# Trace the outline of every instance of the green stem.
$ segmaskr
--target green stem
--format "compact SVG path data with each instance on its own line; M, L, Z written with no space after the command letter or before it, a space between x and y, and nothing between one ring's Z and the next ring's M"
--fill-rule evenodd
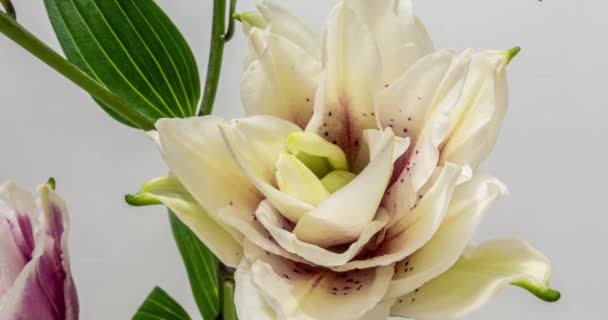
M127 104L124 100L108 90L103 86L45 44L24 28L6 13L0 11L0 32L42 61L102 102L115 112L140 128L146 130L154 129L153 122Z
M228 17L229 21L228 28L226 32L223 37L225 42L227 42L231 40L234 34L235 30L235 12L236 8L237 0L231 0L230 3L229 13Z
M236 309L234 302L234 294L235 284L233 278L224 279L222 286L222 316L223 320L238 320Z
M0 0L0 3L4 8L6 12L11 18L16 19L16 12L14 7L11 1L9 0Z
M224 35L226 15L226 0L214 0L213 11L213 17L210 48L206 80L201 107L198 114L201 115L210 115L212 112L217 92L221 69L225 42L224 39Z

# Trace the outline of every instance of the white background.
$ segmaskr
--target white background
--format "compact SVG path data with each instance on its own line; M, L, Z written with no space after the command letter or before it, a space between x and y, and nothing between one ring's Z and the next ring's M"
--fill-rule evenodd
M562 290L563 299L555 304L545 304L518 288L510 288L470 319L603 319L608 299L607 250L608 214L605 206L608 187L606 125L608 102L608 34L607 4L598 0L418 0L416 4L418 13L426 24L437 47L506 49L519 44L524 50L510 66L511 102L503 132L495 151L484 167L503 179L511 189L511 196L494 207L481 227L476 240L505 236L524 237L553 259L554 267L553 286ZM0 35L0 180L14 179L30 189L52 175L58 179L58 189L69 204L73 221L71 231L71 256L81 302L81 320L128 319L154 285L161 285L197 316L184 270L171 236L165 211L160 208L129 208L122 200L123 194L136 191L142 182L165 173L166 168L152 143L141 133L123 126L107 117L83 92ZM201 75L204 79L209 37L211 0L158 0L185 34L198 58ZM238 92L245 41L240 31L226 49L224 70L216 107L217 113L227 117L242 116ZM59 47L43 10L42 1L16 0L21 22L53 47ZM320 0L312 1L283 1L319 31L333 1ZM253 2L241 0L239 10L251 8Z

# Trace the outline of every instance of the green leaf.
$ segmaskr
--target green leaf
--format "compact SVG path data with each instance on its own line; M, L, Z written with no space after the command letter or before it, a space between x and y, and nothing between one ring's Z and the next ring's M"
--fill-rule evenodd
M190 316L187 313L175 300L159 287L155 287L151 293L147 297L136 313L132 318L132 320L191 320Z
M141 112L152 121L165 117L186 117L195 115L201 92L197 65L190 48L176 27L161 9L151 0L45 0L47 12L60 43L68 59L89 75ZM99 103L111 116L123 123L133 126L130 122L111 111L103 104Z
M184 262L188 275L194 298L201 313L204 319L216 319L220 312L219 274L220 262L213 254L196 236L193 232L176 217L174 213L169 210L170 221L175 240Z

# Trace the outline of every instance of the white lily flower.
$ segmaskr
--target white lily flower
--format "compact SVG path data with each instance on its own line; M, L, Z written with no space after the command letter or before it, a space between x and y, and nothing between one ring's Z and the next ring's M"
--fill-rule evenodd
M79 307L76 291L70 270L67 246L67 238L68 220L66 207L64 203L49 185L39 186L40 198L38 209L32 195L20 188L11 181L0 187L0 191L6 198L8 205L0 199L0 320L28 319L49 320L78 320Z
M156 123L161 151L172 175L148 182L136 197L152 198L169 206L227 266L237 268L235 300L240 319L379 319L392 315L421 319L444 319L462 316L484 304L499 289L509 284L516 284L547 300L556 300L559 295L548 287L551 266L545 257L519 240L492 241L477 247L467 247L486 209L507 190L500 180L476 170L495 144L507 105L506 66L516 51L472 51L436 50L408 0L357 0L340 2L330 15L323 36L316 35L302 22L271 1L258 1L259 12L240 15L251 44L240 92L248 117L229 121L213 116L185 119L163 119Z

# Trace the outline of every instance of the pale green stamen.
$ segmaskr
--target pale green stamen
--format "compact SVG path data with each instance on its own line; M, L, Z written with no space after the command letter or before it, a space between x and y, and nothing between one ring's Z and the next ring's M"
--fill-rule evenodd
M356 174L346 171L333 171L325 176L321 181L324 186L330 193L334 193L349 183L356 178Z

